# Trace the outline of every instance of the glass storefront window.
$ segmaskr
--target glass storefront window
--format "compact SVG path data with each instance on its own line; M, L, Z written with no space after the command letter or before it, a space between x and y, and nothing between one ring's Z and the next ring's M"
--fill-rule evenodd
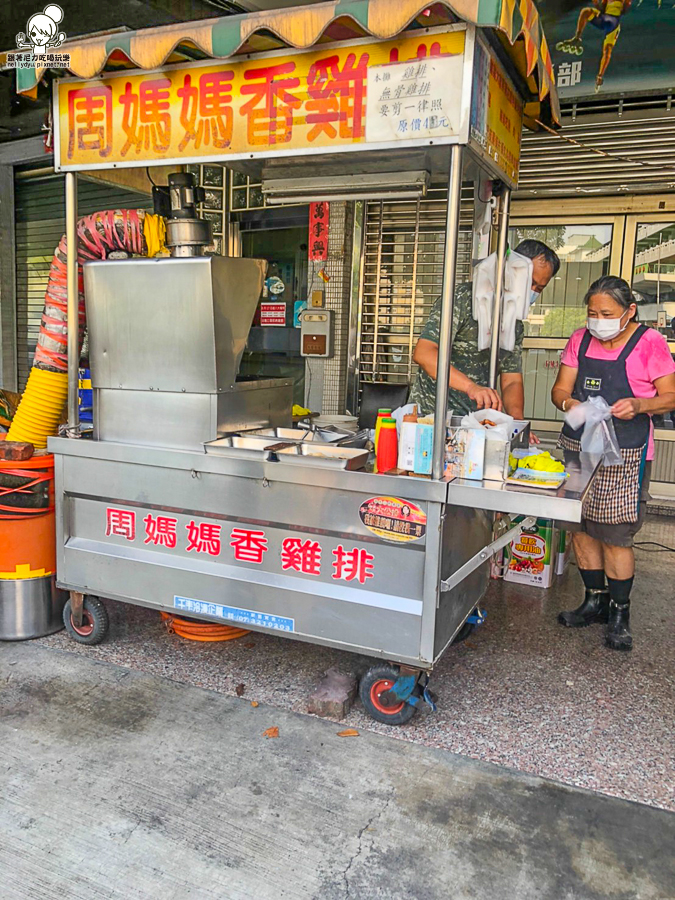
M535 239L544 242L557 253L561 261L560 270L540 296L540 300L533 306L525 326L525 335L531 337L568 338L573 331L584 324L586 317L583 301L586 292L591 283L601 276L609 273L613 228L611 224L531 224L516 224L510 230L509 243L514 249L522 240Z
M638 300L640 320L646 323L656 325L659 319L658 312L665 313L667 326L675 316L675 221L656 223L638 223L632 273L632 286Z

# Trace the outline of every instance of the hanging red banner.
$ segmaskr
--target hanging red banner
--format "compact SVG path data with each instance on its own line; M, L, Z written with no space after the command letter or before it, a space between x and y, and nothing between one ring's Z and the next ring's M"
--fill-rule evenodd
M309 221L309 259L312 261L327 261L328 255L329 203L321 201L310 204Z

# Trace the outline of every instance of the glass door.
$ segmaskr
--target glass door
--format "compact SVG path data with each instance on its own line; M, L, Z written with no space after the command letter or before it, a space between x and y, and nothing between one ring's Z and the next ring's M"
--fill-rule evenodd
M661 332L669 342L671 353L675 354L675 219L663 214L629 215L626 220L626 240L622 276L631 284L637 300L640 320ZM664 439L673 436L675 414L671 413L654 419L658 439L658 429L666 429L670 435L660 435Z
M550 391L559 369L561 352L572 332L583 325L586 318L584 298L589 285L602 275L620 271L624 236L624 216L571 217L532 216L524 217L512 216L509 243L514 249L521 240L534 239L544 242L557 253L561 261L561 268L533 306L525 326L523 369L525 392L525 416L535 422L535 427L562 420L562 415L550 402Z
M626 222L626 250L622 275L632 286L638 300L640 319L647 324L658 328L672 340L673 334L670 324L675 317L675 217L670 219L662 214L656 215L628 216Z

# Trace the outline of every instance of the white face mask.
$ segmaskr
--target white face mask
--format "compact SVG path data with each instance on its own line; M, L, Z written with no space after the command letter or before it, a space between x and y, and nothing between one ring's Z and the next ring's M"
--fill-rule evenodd
M618 318L605 319L597 318L587 318L587 327L591 334L599 340L604 341L608 341L615 338L624 331L630 320L629 318L622 327L621 323L623 315Z
M538 300L540 296L540 295L537 291L533 290L531 290L530 295L530 305L531 305L535 304Z

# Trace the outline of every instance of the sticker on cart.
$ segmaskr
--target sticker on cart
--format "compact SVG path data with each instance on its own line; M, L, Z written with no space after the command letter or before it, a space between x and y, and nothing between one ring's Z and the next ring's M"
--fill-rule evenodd
M367 500L362 503L359 510L360 519L366 528L378 537L391 542L411 542L421 539L426 533L427 516L422 509L410 501L393 497L375 497Z
M174 596L174 608L182 612L189 613L199 616L207 616L217 618L228 624L236 623L242 625L266 628L277 631L290 632L295 632L295 620L291 618L268 614L256 611L222 605L178 596Z

